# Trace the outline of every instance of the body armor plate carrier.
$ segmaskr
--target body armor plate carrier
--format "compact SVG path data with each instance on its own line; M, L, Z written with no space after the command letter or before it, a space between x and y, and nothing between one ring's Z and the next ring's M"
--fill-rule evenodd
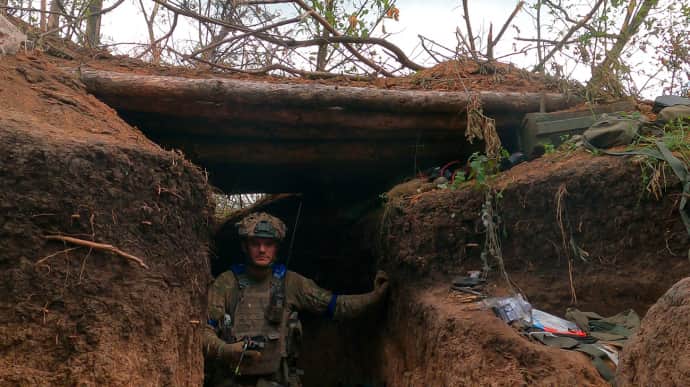
M282 360L287 358L287 316L288 310L285 304L285 268L275 266L271 280L260 283L254 283L245 275L242 267L233 268L239 287L239 296L235 306L230 329L223 334L225 340L231 342L246 339L264 343L260 359L250 362L243 362L240 366L240 375L263 375L274 374L280 371Z

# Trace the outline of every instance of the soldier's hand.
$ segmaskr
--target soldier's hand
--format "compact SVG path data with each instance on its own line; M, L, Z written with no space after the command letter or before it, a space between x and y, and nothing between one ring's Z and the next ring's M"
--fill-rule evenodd
M374 291L380 294L383 294L387 293L389 285L388 276L384 271L379 270L376 275L374 282Z
M244 342L242 341L232 343L227 343L221 346L219 350L219 356L223 359L229 362L232 366L236 366L236 365L240 358L244 347ZM261 353L257 351L253 350L246 350L244 356L243 362L246 361L251 361L260 359Z

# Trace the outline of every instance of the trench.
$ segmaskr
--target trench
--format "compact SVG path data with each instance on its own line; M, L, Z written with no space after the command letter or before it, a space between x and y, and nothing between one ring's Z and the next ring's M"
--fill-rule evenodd
M392 290L386 306L352 321L332 322L321 316L301 314L304 332L298 365L304 372L304 386L486 385L607 385L583 354L545 347L527 340L488 311L456 304L449 292L451 278L482 267L481 254L485 236L481 223L484 194L471 183L458 191L438 190L426 182L414 181L391 187L393 176L405 168L382 165L388 176L369 164L355 168L347 164L291 170L289 165L263 166L252 165L231 167L210 168L212 183L232 193L243 192L241 180L250 175L256 180L245 186L277 192L286 188L305 191L253 207L283 219L289 229L286 241L291 240L300 201L303 205L292 251L285 242L280 255L283 262L290 255L289 269L308 277L322 287L343 295L370 292L376 269L385 269L392 278ZM671 285L690 273L690 262L679 254L689 243L679 218L673 214L676 197L671 194L657 200L640 195L640 167L620 159L583 157L580 153L571 158L538 160L520 165L500 177L496 184L503 197L499 214L506 270L536 308L561 316L571 306L609 316L631 308L642 316ZM243 259L232 218L215 230L210 263L214 277ZM569 217L568 233L590 257L574 262L571 285L567 256L559 230L556 197L562 185L569 192L564 204ZM494 265L489 278L489 294L503 295L512 293ZM517 146L514 138L503 138L509 148ZM673 193L678 183L671 180L666 188ZM313 179L294 178L302 172ZM386 202L379 195L389 188ZM577 288L577 304L570 288ZM160 144L165 138L150 134Z
M319 286L341 294L356 294L370 291L377 266L374 250L361 241L357 226L361 218L376 208L377 200L364 197L352 197L311 192L297 196L293 195L262 205L256 206L255 210L268 212L284 220L288 228L288 234L279 254L279 261L285 264L300 201L302 206L289 268L315 281ZM303 326L304 336L298 364L304 371L303 382L305 386L339 386L382 385L378 377L378 361L381 331L385 317L382 310L369 311L353 321L335 322L325 317L305 313L300 315ZM214 250L211 259L213 276L229 269L230 264L242 262L243 257L233 224L236 219L232 218L216 230Z
M337 191L305 193L301 196L288 196L255 208L281 217L292 230L299 201L303 205L289 268L314 280L321 286L341 294L368 292L377 269L387 270L394 282L386 307L355 320L336 323L319 316L301 315L305 334L299 365L304 371L304 386L474 385L479 384L607 385L583 354L553 349L530 342L489 312L455 304L448 293L452 277L481 268L481 248L485 236L479 223L484 194L472 188L451 192L436 189L419 195L415 181L396 187L384 203L378 195ZM510 277L528 297L533 306L562 317L568 307L574 306L568 281L568 264L557 242L560 237L555 215L556 193L564 182L570 189L565 205L577 227L572 230L573 236L591 259L575 262L573 274L579 309L609 316L633 308L641 317L671 285L690 273L690 262L679 253L689 244L680 221L673 213L675 182L669 182L669 194L660 200L641 199L638 187L629 182L639 178L639 167L617 159L575 159L529 179L507 175L501 208L505 262ZM215 276L242 255L230 221L216 230L212 269ZM489 277L489 293L506 294L509 290L495 266ZM532 169L545 169L544 165L526 165L516 174L523 174Z
M0 217L1 277L0 381L16 385L198 385L202 377L199 327L210 271L216 274L241 257L229 223L215 231L215 246L209 269L206 251L210 219L208 176L174 152L163 152L105 108L65 86L62 75L35 84L47 73L40 57L0 63L5 77L0 91L10 107L0 118L1 174L3 186ZM369 291L376 268L386 269L392 280L392 290L386 308L358 319L337 324L317 316L303 315L305 339L300 362L305 386L508 385L604 385L584 355L551 349L529 342L487 311L471 310L453 303L448 292L450 278L481 266L480 252L484 237L480 222L483 193L470 186L456 191L436 190L413 182L393 188L384 204L370 186L353 179L349 185L303 192L303 209L290 268L341 294ZM633 307L642 316L673 283L690 274L690 264L685 253L690 242L677 213L678 182L670 178L661 200L640 195L640 166L620 159L587 156L582 151L565 160L552 157L516 167L497 181L501 193L502 238L506 269L534 305L560 316L571 303L567 270L554 210L560 185L566 185L569 193L564 203L572 221L571 234L590 255L587 261L575 261L574 276L580 308L608 315ZM45 239L46 233L96 238L146 258L150 271L104 251L77 250ZM75 108L51 104L56 110L33 109L47 102L32 90L61 90L75 99ZM293 197L261 208L293 225L298 201ZM501 278L493 271L490 291L502 292ZM14 79L21 73L33 86ZM37 265L50 257L49 267ZM340 173L335 167L325 174ZM264 186L272 183L262 175Z

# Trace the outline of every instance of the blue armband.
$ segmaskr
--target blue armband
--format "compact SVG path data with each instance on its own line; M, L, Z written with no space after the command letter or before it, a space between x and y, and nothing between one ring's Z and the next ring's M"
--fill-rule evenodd
M286 266L282 264L274 264L272 267L272 272L274 277L278 279L282 279L285 277L287 270Z
M214 319L208 319L207 321L208 325L209 325L215 329L217 329L219 324L218 325L218 321Z
M333 320L334 317L337 303L337 299L338 295L334 292L327 307L326 314L326 316Z
M244 264L233 264L232 266L231 264L230 270L236 275L240 275L245 273L246 272L246 268Z

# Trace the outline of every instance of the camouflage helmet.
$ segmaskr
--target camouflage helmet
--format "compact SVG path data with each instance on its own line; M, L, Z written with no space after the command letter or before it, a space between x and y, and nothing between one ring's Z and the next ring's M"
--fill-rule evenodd
M286 226L281 220L273 216L263 212L259 212L257 213L253 213L243 218L240 222L236 223L236 226L238 230L238 234L241 238L256 237L283 240L286 234Z

